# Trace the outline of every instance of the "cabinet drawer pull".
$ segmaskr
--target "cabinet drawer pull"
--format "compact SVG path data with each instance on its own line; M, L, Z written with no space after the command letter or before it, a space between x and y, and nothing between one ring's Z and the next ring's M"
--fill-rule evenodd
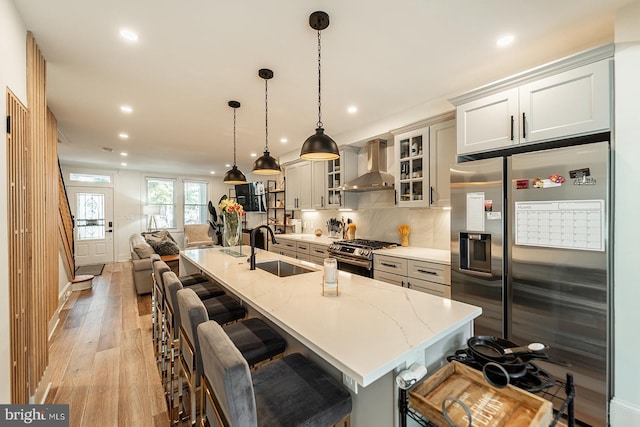
M421 269L416 270L421 273L433 275L437 275L438 274L437 272L429 271Z
M381 265L388 267L394 268L398 268L398 266L394 264L384 263L386 262L380 262Z
M317 249L313 251L316 253L321 254L325 254L325 251L321 250L317 250Z
M526 116L524 112L522 114L522 125L523 139L527 138L526 137Z

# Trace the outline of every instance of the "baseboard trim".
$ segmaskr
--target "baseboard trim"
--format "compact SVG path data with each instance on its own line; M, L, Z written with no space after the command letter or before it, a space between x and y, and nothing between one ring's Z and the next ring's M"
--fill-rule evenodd
M58 304L57 308L49 322L48 329L48 340L51 340L52 336L56 329L59 323L59 314L70 295L71 291L71 282L67 282L63 289L59 293L58 300Z
M610 426L615 427L640 426L640 407L615 397L610 401Z

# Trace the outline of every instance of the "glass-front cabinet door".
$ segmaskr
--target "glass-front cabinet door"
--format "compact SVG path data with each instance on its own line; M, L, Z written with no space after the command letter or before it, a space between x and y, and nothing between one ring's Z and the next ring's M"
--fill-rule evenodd
M395 136L395 150L396 158L399 163L398 172L396 175L396 189L399 193L398 206L429 206L428 188L429 168L429 128L426 127L404 133Z
M357 209L357 195L340 189L340 187L351 180L356 178L357 174L358 149L345 146L340 148L340 158L333 160L327 161L327 207L335 209Z

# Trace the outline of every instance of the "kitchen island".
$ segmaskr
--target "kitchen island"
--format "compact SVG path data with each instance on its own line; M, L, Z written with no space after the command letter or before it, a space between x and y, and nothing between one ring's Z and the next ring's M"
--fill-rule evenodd
M227 253L227 248L187 249L181 253L181 273L201 272L213 278L245 304L253 315L263 317L283 332L288 342L288 352L298 351L312 358L337 377L352 390L353 403L352 426L392 426L398 424L397 391L394 380L395 374L417 360L426 365L431 373L440 367L446 355L463 346L472 332L473 320L481 314L480 308L339 271L339 296L321 296L322 267L261 250L257 250L257 263L268 260L281 259L318 271L282 278L261 269L251 271L247 259L250 247L242 247L243 256L237 257Z

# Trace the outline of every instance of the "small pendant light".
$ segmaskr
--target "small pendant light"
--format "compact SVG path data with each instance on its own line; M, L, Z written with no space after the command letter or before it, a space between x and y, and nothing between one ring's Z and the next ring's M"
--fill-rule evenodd
M265 150L263 156L259 157L254 163L253 169L253 173L261 175L275 175L281 173L281 169L277 160L270 155L268 144L268 80L273 78L273 71L269 69L260 69L258 73L259 76L264 79L265 83Z
M227 184L239 184L246 183L246 178L244 174L237 168L236 163L236 110L241 106L240 102L236 101L229 101L228 104L233 110L233 166L230 170L225 173L223 181Z
M303 144L300 155L300 158L317 161L333 160L340 158L338 146L335 141L330 137L324 133L323 124L321 120L321 30L326 29L329 25L329 17L326 12L316 11L309 16L309 24L313 29L317 30L318 38L318 119L316 133L308 138Z

